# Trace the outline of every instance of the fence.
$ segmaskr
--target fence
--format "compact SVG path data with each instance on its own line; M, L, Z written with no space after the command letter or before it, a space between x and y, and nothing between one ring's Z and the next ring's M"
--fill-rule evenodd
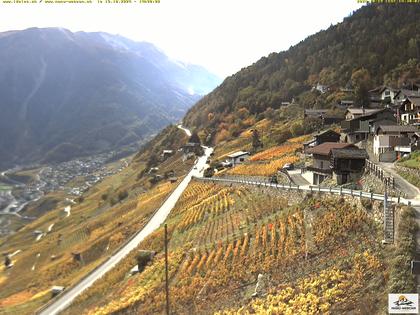
M375 176L383 182L385 186L395 189L395 180L393 176L389 175L379 166L371 161L367 159L366 160L365 170Z
M215 182L236 183L241 184L254 185L260 187L269 187L273 188L291 190L311 192L319 192L342 195L347 195L355 197L366 198L374 200L384 201L385 195L381 194L377 194L372 192L365 192L360 190L346 189L341 187L339 188L328 187L314 186L302 186L290 184L276 184L267 182L248 179L241 179L219 178L198 178L196 177L194 178L203 181ZM391 202L391 199L387 198L387 202Z

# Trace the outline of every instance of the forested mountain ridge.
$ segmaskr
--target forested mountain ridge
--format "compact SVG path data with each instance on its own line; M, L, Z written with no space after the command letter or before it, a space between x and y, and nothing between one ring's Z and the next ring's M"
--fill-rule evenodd
M201 100L189 111L184 119L186 125L200 129L204 137L211 134L213 143L236 136L245 129L261 118L264 113L279 108L282 102L294 100L300 107L311 108L331 107L342 95L338 89L351 83L352 74L361 69L366 69L370 78L369 86L373 87L384 83L399 86L408 80L420 78L420 34L419 5L366 5L340 23L310 36L288 50L264 57L252 65L227 78L220 86ZM310 89L318 83L330 86L330 92L322 96Z
M0 169L15 165L42 161L53 162L66 160L79 156L117 149L122 146L144 140L170 123L180 119L189 107L197 101L200 97L218 84L218 78L201 67L183 64L170 59L150 43L135 42L121 36L102 33L71 32L60 28L32 28L24 30L0 33L0 131Z

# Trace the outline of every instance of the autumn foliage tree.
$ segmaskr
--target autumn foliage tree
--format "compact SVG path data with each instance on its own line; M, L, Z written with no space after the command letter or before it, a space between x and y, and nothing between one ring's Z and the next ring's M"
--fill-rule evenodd
M365 106L369 105L369 88L370 90L372 84L371 79L369 72L364 67L353 72L351 77L351 81L354 88L354 92L355 102L356 104L361 106Z

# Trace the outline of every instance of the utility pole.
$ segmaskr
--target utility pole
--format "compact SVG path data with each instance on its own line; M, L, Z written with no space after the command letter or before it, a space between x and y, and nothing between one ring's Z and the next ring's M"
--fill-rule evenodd
M168 272L168 245L167 228L167 224L165 224L164 227L164 232L165 256L165 279L166 299L166 314L168 315L170 314L169 299L169 291Z

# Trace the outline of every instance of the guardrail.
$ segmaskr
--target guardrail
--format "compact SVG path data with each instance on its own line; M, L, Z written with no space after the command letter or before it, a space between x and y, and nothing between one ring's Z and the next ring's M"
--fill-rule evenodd
M388 175L382 168L373 162L367 159L366 160L365 170L375 176L383 182L385 186L395 189L395 180L393 176L392 175Z
M280 189L301 191L312 192L319 192L335 194L342 195L347 195L355 197L366 198L373 200L385 201L385 195L376 193L350 189L326 187L316 186L308 185L310 186L303 186L288 184L290 185L280 184L276 184L265 182L261 182L253 180L228 179L226 178L204 178L192 177L195 179L203 181L214 182L236 183L241 184L252 185L260 187L268 187ZM392 200L388 197L387 200L389 202Z
M342 187L338 188L315 186L310 185L306 186L293 185L290 183L289 185L268 183L249 180L222 179L220 178L201 178L193 177L196 179L215 183L216 182L235 183L239 184L254 185L260 187L266 187L280 189L313 192L320 192L341 195L346 195L354 197L365 198L372 200L384 201L384 215L383 219L384 229L384 243L393 243L394 237L394 213L392 205L393 202L398 203L405 203L400 197L396 198L390 198L385 194L376 194L372 192L365 192L360 190L344 189ZM406 204L411 205L411 200L405 200Z

